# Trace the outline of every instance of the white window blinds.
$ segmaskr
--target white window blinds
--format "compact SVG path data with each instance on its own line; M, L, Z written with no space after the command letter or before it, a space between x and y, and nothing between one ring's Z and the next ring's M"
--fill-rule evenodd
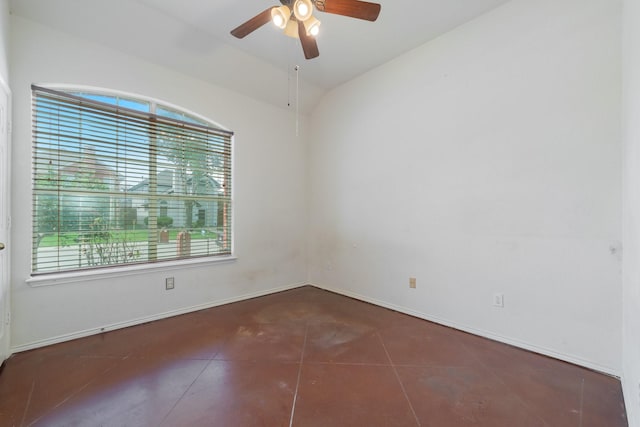
M37 274L199 257L229 255L232 247L231 160L231 132L200 124L202 121L167 107L113 96L83 96L32 86L33 146L33 230L32 273ZM153 114L157 109L172 114Z

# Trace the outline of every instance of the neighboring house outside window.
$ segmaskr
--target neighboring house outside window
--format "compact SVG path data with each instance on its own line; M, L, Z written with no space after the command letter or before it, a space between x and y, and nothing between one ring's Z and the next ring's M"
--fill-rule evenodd
M218 128L212 123L178 109L148 101L111 94L65 92L33 86L33 122L34 160L32 273L37 274L189 258L231 255L232 246L231 223L231 132Z

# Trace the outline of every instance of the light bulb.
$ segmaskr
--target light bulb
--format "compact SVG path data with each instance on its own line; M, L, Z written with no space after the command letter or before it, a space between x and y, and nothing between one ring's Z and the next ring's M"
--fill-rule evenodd
M305 16L308 14L309 10L307 4L303 2L298 2L297 7L298 12L301 16Z
M277 14L273 16L273 22L276 26L280 28L283 26L284 20L281 15Z
M310 29L309 34L315 37L316 36L319 34L319 25L315 25Z

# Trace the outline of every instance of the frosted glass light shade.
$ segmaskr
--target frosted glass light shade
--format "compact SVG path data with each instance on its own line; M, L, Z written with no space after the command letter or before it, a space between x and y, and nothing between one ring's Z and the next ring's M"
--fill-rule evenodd
M308 19L303 22L304 24L307 35L313 36L314 37L318 35L321 23L318 19L311 15Z
M310 0L296 0L294 4L294 14L296 18L300 21L304 21L308 19L312 14L313 10L313 6Z
M293 20L289 20L284 30L284 34L290 37L295 38L299 38L298 28L298 24L297 21Z
M291 11L286 5L283 5L272 9L271 12L272 21L276 27L283 29L286 27L288 22L291 15Z

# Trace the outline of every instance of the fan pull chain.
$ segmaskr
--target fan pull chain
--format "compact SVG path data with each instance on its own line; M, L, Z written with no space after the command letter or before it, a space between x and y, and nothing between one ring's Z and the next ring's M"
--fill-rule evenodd
M291 65L292 63L291 58L293 54L293 44L289 44L289 51L287 57L287 64L286 68L287 72L287 107L290 108L291 106L291 94L292 90L291 85Z
M290 71L287 71L287 90L288 88L287 95L287 107L290 107L291 105L291 75ZM286 68L289 69L289 67Z
M299 70L300 68L298 64L294 67L296 74L296 126L296 137L299 136Z

